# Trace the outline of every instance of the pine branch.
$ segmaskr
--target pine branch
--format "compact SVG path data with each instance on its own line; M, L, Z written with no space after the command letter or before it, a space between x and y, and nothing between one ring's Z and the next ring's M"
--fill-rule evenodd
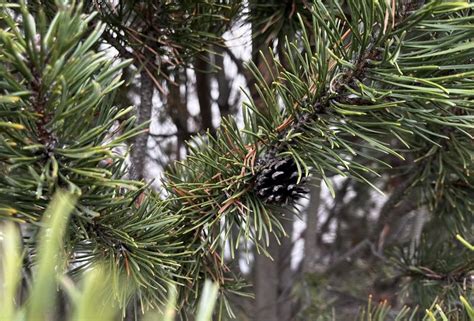
M229 248L233 258L241 240L253 241L258 252L267 253L270 235L285 236L280 219L283 203L290 205L304 192L305 177L319 176L333 192L328 175L339 175L359 180L377 188L372 179L388 166L380 156L388 154L403 160L405 153L411 153L425 165L413 183L434 214L453 222L454 230L461 231L472 227L472 162L472 80L473 30L469 16L472 4L432 2L414 11L398 24L393 20L391 3L349 0L347 13L335 0L326 5L317 0L309 12L313 23L302 22L298 39L284 44L285 64L274 58L268 71L273 81L270 85L258 70L253 70L262 107L250 102L244 110L244 125L239 127L233 119L225 119L214 135L197 135L189 144L190 155L167 172L163 185L167 192L165 200L138 182L124 180L124 158L115 151L125 140L138 134L132 117L115 128L116 121L131 110L113 107L111 94L120 84L120 69L129 62L114 65L104 54L92 51L104 28L100 25L86 36L88 18L84 21L77 8L62 8L47 30L38 30L42 44L36 49L30 15L24 13L20 22L13 21L8 10L3 10L2 17L10 27L0 32L0 63L0 159L6 165L5 176L0 178L0 214L3 218L35 224L43 215L48 201L55 190L66 187L80 197L70 225L68 247L74 254L70 261L76 264L72 274L85 270L99 258L107 260L113 273L124 272L139 290L139 298L145 305L154 306L162 299L169 283L180 284L179 305L192 305L204 279L209 278L218 282L223 292L241 292L241 287L224 263L224 248ZM59 142L43 159L44 141L35 128L37 107L30 102L40 92L31 86L31 63L40 66L45 104L45 127Z
M440 15L426 23L458 23L447 16L466 7L443 4L430 4L409 15L403 24L398 24L402 30L391 30L390 23L386 24L387 14L393 9L384 7L373 11L381 14L364 24L367 29L358 30L352 21L365 21L367 7L353 8L352 20L337 23L322 4L313 9L315 21L312 36L319 37L315 40L303 32L303 51L295 44L287 43L289 69L279 67L273 77L274 83L268 86L254 67L262 99L270 111L268 116L262 115L254 104L249 105L245 120L245 127L238 136L236 124L227 119L215 137L199 137L190 144L191 154L186 161L177 164L166 182L169 193L176 195L178 202L175 209L181 213L188 213L204 224L215 223L216 229L228 231L235 225L242 230L238 236L251 237L257 242L271 231L280 232L276 212L269 213L266 209L279 210L268 203L277 197L262 199L255 188L259 176L269 184L264 187L270 189L293 185L289 178L297 172L296 180L302 181L308 174L321 175L329 186L328 172L349 176L369 183L366 173L376 173L370 166L377 163L388 166L366 152L385 154L389 153L403 159L402 155L390 146L390 140L397 139L403 144L412 144L415 139L431 142L437 133L430 128L442 122L461 135L463 125L471 127L467 118L449 123L445 122L443 111L450 106L446 97L439 99L437 86L454 86L450 95L463 105L468 104L469 96L457 96L456 84L448 80L464 76L455 73L448 77L428 74L418 65L430 65L430 56L411 57L420 32L427 32L422 20L428 17ZM412 35L405 35L405 25L423 25ZM426 40L432 45L442 43L443 33L436 33L440 40ZM459 39L467 39L470 32L463 30ZM323 39L319 29L329 30ZM286 181L280 182L275 178L284 175ZM287 166L287 174L276 166ZM398 75L399 81L393 81L393 75ZM362 165L360 158L365 159L367 165ZM431 118L424 117L423 113L430 113ZM293 160L295 165L290 165L288 158ZM431 51L446 50L442 47ZM447 65L453 62L443 59ZM438 79L441 83L429 83ZM323 66L331 66L327 71ZM206 225L209 230L213 225ZM435 59L434 63L442 63Z

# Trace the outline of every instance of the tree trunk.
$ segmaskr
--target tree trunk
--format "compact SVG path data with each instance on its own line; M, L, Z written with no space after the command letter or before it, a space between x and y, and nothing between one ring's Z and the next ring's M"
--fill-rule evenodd
M177 133L176 158L178 161L180 157L181 148L183 144L190 136L188 125L189 116L189 112L187 108L187 97L181 93L180 86L184 85L187 86L187 82L185 78L185 71L177 71L174 75L174 82L167 81L168 92L166 96L166 106L167 112L176 127Z
M270 240L270 244L268 251L273 260L262 255L256 255L254 270L254 288L256 300L255 303L255 321L288 321L280 313L291 316L291 304L283 299L288 293L288 285L291 289L291 251L287 249L292 247L291 240L292 227L293 221L289 222L282 222L288 229L291 222L291 230L285 232L289 233L290 239L282 240L285 250L282 250L273 236ZM261 32L261 28L258 24L252 23L252 61L261 74L264 81L269 84L273 81L272 76L272 68L274 71L273 57L270 50L274 39L268 37ZM256 80L253 76L251 81L248 85L253 102L258 110L262 115L269 116L270 112L256 89ZM286 304L290 305L288 308L281 306ZM280 284L282 277L284 280L284 284ZM289 251L286 256L283 253ZM250 0L256 2L260 2L255 0Z
M282 224L288 236L281 239L281 246L278 247L278 261L274 262L277 267L279 273L278 278L279 279L278 286L278 297L275 303L278 308L278 316L280 321L288 321L292 320L294 301L292 297L292 292L294 281L294 273L291 266L292 260L293 241L292 237L294 228L294 215L288 211L288 220L282 221Z
M262 254L255 253L254 280L255 304L255 321L280 321L277 304L278 298L278 288L279 278L278 267L276 263L278 260L278 254L279 246L274 237L271 237L269 246L267 250L274 260Z
M317 238L318 216L319 206L320 208L321 197L320 193L322 188L320 187L321 181L320 181L315 183L319 186L312 186L310 194L310 202L308 206L307 212L306 227L304 237L304 246L303 269L303 273L309 273L313 272L315 263L317 258Z
M217 83L219 91L217 102L221 116L221 117L225 117L231 114L231 108L229 100L230 96L231 90L230 82L226 75L225 71L224 60L224 50L219 46L215 46L214 48L216 52L214 55L214 62L218 69L215 76Z
M212 134L214 131L212 111L212 101L209 75L209 63L210 62L206 61L207 53L202 53L196 57L195 65L196 87L197 95L200 107L201 127L204 130L209 129Z
M150 120L152 111L153 103L154 85L152 80L145 70L143 70L140 75L141 86L140 89L140 105L137 111L137 125L140 125ZM138 180L145 179L145 169L147 157L147 144L149 135L148 130L135 137L131 155L132 169L132 178Z

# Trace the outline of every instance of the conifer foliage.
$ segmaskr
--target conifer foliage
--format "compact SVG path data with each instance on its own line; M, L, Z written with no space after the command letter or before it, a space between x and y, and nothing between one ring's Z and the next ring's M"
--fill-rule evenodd
M105 258L112 271L128 274L132 283L154 290L149 292L154 302L166 296L166 289L173 278L173 273L180 265L177 261L186 258L186 251L173 234L178 218L169 213L156 195L140 183L124 179L124 157L118 150L128 138L139 132L140 128L134 128L134 116L130 115L132 108L120 109L112 105L114 90L122 84L120 71L129 61L117 62L112 60L102 51L94 51L105 26L99 23L92 31L87 28L94 15L81 15L82 7L63 4L58 9L58 13L50 23L40 14L36 22L25 6L3 5L1 19L8 27L0 31L1 117L0 151L3 174L0 178L0 214L4 218L23 223L38 224L53 194L60 189L67 189L79 198L69 225L65 247L70 253L70 261L76 271L85 269L96 261ZM21 15L19 25L17 15Z
M241 288L225 264L224 251L227 245L233 258L235 249L250 240L264 253L271 234L285 235L280 219L281 211L305 194L309 176L319 177L333 191L330 176L337 175L354 178L377 188L375 178L391 165L384 160L387 155L412 160L409 190L420 194L420 206L428 205L434 222L444 222L447 234L470 235L473 227L473 140L474 52L473 4L465 2L431 1L420 7L402 8L397 1L349 0L343 9L336 0L305 3L304 9L309 19L299 16L301 31L281 45L284 49L267 63L272 80L269 84L255 66L250 68L256 77L261 107L251 100L244 107L244 124L240 127L233 118L225 119L216 133L194 137L189 143L189 155L166 173L163 183L166 193L158 196L148 186L124 178L127 170L122 150L126 140L140 132L131 114L132 108L120 109L112 104L114 92L121 84L121 69L131 62L112 60L98 45L106 25L97 22L91 30L88 24L97 17L81 14L81 6L58 2L57 13L51 21L40 11L33 18L24 5L1 4L0 60L0 218L37 226L55 190L66 189L77 195L78 201L68 227L67 247L73 272L78 272L104 258L112 271L124 273L139 290L138 296L146 304L154 305L165 297L168 283L177 283L182 304L192 302L207 277L221 285L221 299ZM469 253L460 264L459 279L445 278L458 283L472 269L473 259Z

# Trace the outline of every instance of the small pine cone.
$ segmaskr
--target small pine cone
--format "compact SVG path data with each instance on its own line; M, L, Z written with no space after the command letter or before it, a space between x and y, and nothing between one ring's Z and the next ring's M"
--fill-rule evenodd
M280 204L286 204L295 201L308 192L307 188L302 186L303 180L298 183L298 172L297 167L294 161L291 157L277 158L269 156L261 163L261 169L257 175L255 187L256 194L267 203Z

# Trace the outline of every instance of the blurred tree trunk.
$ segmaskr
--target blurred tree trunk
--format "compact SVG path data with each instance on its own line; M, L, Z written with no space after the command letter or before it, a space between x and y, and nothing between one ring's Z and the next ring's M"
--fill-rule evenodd
M210 133L214 133L215 129L213 125L212 104L212 100L210 82L210 73L209 56L207 52L204 52L197 56L196 55L196 60L194 65L195 69L196 83L196 91L199 103L200 109L201 129L205 130L209 129Z
M313 272L315 263L317 256L317 252L318 218L319 218L318 213L321 201L321 181L317 180L319 181L314 183L318 185L316 185L311 187L310 196L310 200L307 211L306 218L306 226L304 236L304 255L302 263L303 265L302 269L303 274Z
M188 126L188 121L190 116L187 107L187 97L183 97L180 87L184 84L186 87L187 85L185 76L186 70L182 70L175 73L174 82L167 81L167 85L168 91L166 95L166 110L172 121L176 127L177 132L176 159L179 160L181 148L185 140L189 138L190 134Z
M278 269L278 297L275 303L278 309L278 320L283 320L287 321L292 320L293 308L293 302L292 293L294 282L294 273L292 269L292 253L294 242L293 244L294 215L288 211L288 219L281 222L288 236L281 239L281 245L278 249L278 260L273 264L276 264Z
M224 52L225 52L221 46L214 46L215 53L214 56L214 64L216 65L217 69L215 76L217 82L219 94L218 95L217 102L221 116L222 117L228 117L231 113L231 105L230 100L231 86L230 81L227 77L225 72L224 59Z
M153 103L154 85L152 80L145 70L143 70L140 75L140 81L141 85L139 90L140 98L140 104L137 110L137 125L140 125L150 120L152 111ZM134 138L134 144L132 148L131 158L132 166L132 175L134 179L140 180L145 178L145 169L147 157L147 145L149 134L147 130Z
M291 255L284 259L283 250L274 238L271 238L268 252L271 258L265 257L265 255L254 252L255 257L254 276L255 308L255 321L287 321L288 310L278 307L281 305L289 304L280 294L280 285L286 288L291 279ZM252 19L252 62L257 67L266 83L270 84L272 80L272 74L270 68L274 68L273 63L273 57L270 49L272 46L275 38L269 37L259 29L262 27L259 25L258 16ZM256 107L262 115L268 115L269 112L265 105L256 88L256 81L253 76L248 84L251 96ZM285 243L285 251L292 246L291 241L291 236L293 221L289 222L282 222L290 239L281 240ZM250 3L261 4L262 0L251 0ZM289 261L288 267L281 266L282 261ZM291 232L287 230L291 224ZM280 277L288 278L288 280L284 280ZM280 311L286 315L281 315Z
M272 258L270 258L262 254L255 253L254 280L255 304L255 316L254 320L263 321L283 321L278 314L278 289L279 281L278 265L274 262L278 262L279 246L274 237L271 237L268 249L267 249Z
M294 215L290 214L290 210L288 210L288 216L292 218L281 222L288 236L281 239L281 245L278 245L276 241L271 242L269 249L269 253L273 259L266 258L261 255L256 255L255 274L256 278L254 284L256 299L256 321L289 321L293 319L294 307L294 302L292 296L292 292L295 276L291 266L293 243L292 237L294 226ZM278 44L278 50L280 61L284 66L287 62L285 60L281 50L283 49L282 43L286 35L284 31L276 37L269 37L264 33L262 34L258 23L252 23L252 60L254 64L259 70L265 82L269 85L273 80L273 73L276 67L273 63L273 56L271 52L271 48L275 42ZM255 78L249 84L251 96L256 106L263 115L268 115L269 112L255 87ZM261 1L255 0L256 3Z

